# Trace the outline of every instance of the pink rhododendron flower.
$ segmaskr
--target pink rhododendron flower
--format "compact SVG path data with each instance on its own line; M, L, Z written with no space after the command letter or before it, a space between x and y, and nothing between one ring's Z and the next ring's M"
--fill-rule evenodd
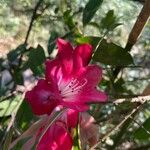
M31 106L33 112L37 115L50 114L54 109L56 107L60 105L79 111L84 111L89 108L88 103L95 102L105 102L107 98L104 92L102 92L96 89L97 84L98 84L102 77L102 71L100 67L96 65L87 65L91 59L92 53L92 49L91 45L87 44L83 44L78 46L73 49L70 43L65 41L61 39L58 39L57 42L58 49L58 53L55 59L46 61L46 75L45 79L39 80L36 86L32 90L27 92L25 96L28 102Z

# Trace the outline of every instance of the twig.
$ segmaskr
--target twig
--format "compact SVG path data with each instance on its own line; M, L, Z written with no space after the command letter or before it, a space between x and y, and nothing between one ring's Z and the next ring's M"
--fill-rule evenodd
M144 104L143 103L147 102L145 101L150 101L150 95L146 95L148 96L140 96L132 98L131 100L126 98L122 99L118 99L113 102L113 104L117 105L124 102L138 103Z
M126 122L133 116L131 115L134 115L143 105L147 100L150 100L150 96L145 96L138 98L134 98L130 101L134 102L138 102L137 101L141 103L135 108L127 115L125 117L122 121L109 132L96 144L89 149L92 150L93 150L99 145L103 142L109 137L116 131ZM123 102L127 99L122 99L121 102L123 101ZM117 99L117 104L121 103L120 102L120 101L119 99L119 103Z
M32 29L33 24L35 20L36 18L37 20L37 11L43 1L44 0L39 0L34 9L33 13L29 27L25 38L24 44L27 44L28 39L31 31Z

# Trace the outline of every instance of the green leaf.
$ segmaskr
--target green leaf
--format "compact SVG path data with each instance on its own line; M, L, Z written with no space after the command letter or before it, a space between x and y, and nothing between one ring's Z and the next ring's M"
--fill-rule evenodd
M35 75L37 75L42 74L43 70L43 66L44 62L46 59L45 55L44 50L39 44L37 48L29 48L29 52L30 51L28 55L28 60L26 64L24 66L25 68L29 68L28 67L32 70Z
M15 49L9 52L7 55L8 60L11 62L15 61L18 57L19 56L23 53L21 52L24 52L26 49L26 45L24 44L19 45L16 49Z
M99 8L103 1L104 0L89 0L84 9L83 14L83 26L87 25L91 20L95 14L96 12Z
M23 70L21 70L21 69L16 67L14 70L13 74L12 75L14 80L16 84L23 85L23 78L22 74Z
M11 98L0 102L0 117L9 116L13 113L15 113L16 112L18 107L17 107L21 101L21 95L16 95L18 96L14 97Z
M17 127L18 127L23 130L25 130L29 127L31 122L33 122L33 114L30 107L25 100L24 100L21 105L17 113L16 118Z
M112 30L118 26L122 24L120 23L118 23L118 19L117 18L114 14L114 11L113 10L109 10L106 15L101 21L101 28L109 30Z
M139 140L150 140L150 134L149 135L150 132L150 118L149 118L143 123L143 127L149 132L148 134L142 127L140 127L136 130L134 134L134 138L138 139Z
M48 52L50 55L55 47L55 41L58 37L59 36L57 32L53 31L52 30L51 35L48 41Z
M93 58L94 60L107 65L119 66L130 65L128 64L133 64L133 60L131 56L126 50L119 46L113 43L107 43L106 40L102 40L102 41L99 46L96 52L95 53Z
M71 16L71 12L72 11L69 10L65 11L63 15L65 24L67 25L70 30L73 30L75 27L75 23L74 23L72 15Z
M75 39L75 42L78 44L82 44L87 43L92 45L93 47L93 49L95 49L98 43L101 39L101 37L96 37L92 36L94 37L90 36L86 36L88 37L80 37Z

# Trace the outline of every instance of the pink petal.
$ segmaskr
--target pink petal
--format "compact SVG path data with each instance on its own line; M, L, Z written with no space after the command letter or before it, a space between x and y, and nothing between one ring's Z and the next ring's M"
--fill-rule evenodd
M71 74L73 65L73 61L72 57L73 49L70 43L65 41L64 40L59 38L57 41L58 51L57 57L59 61L60 60L63 70L64 74L68 74L67 75Z
M91 89L87 90L89 89L84 90L84 92L83 92L79 95L76 97L81 100L85 103L101 102L106 102L107 100L107 94L106 96L105 92L103 92L99 91L95 88Z
M45 63L46 68L46 72L45 75L47 80L53 84L53 88L59 88L57 86L57 82L58 82L61 77L62 79L62 72L60 63L61 62L57 59L53 60L47 60Z
M89 65L89 66L82 68L78 73L77 77L80 82L82 82L83 79L87 81L86 86L85 84L84 88L90 89L88 88L95 87L96 87L102 78L102 70L99 66L95 65Z
M60 103L65 107L72 109L73 109L80 112L87 111L89 108L89 106L85 103L81 101L83 100L79 99L80 100L76 99L71 99L68 101L64 101Z
M78 118L79 112L75 110L71 109L68 109L67 116L67 123L68 127L75 128L78 122Z
M63 123L61 122L57 122L55 123L50 127L42 138L40 142L37 146L36 150L71 150L73 142L71 137L67 130L66 129Z
M102 71L100 67L96 65L90 65L92 66L88 66L84 68L83 69L80 73L79 77L78 77L79 79L77 80L82 81L83 79L87 81L87 82L83 87L81 91L76 97L76 99L81 100L83 102L105 102L107 99L107 97L105 93L100 91L96 89L96 87L101 79L102 77Z
M88 65L89 61L90 62L92 55L92 46L88 44L83 44L78 46L77 46L74 51L73 58L74 56L74 70L79 70L79 68L84 66Z
M84 113L81 113L80 118L81 119L80 122L80 137L82 148L85 147L86 144L94 145L95 144L98 142L99 134L99 129L98 125L95 124L94 122L95 122L94 118L87 113L86 112L82 112Z
M51 84L48 84L46 80L41 80L43 79L39 80L37 84L32 90L27 92L25 96L25 97L27 101L30 105L34 114L39 115L48 114L52 112L54 108L58 105L59 102L58 91L55 91L55 90Z

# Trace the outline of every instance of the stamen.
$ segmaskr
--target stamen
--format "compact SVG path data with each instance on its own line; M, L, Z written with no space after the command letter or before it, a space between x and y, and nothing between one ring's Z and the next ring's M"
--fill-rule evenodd
M86 85L87 81L88 80L84 78L81 82L79 80L72 78L72 80L68 83L66 87L62 89L61 94L62 97L66 97L74 95L79 93L80 91L81 93L82 88Z

